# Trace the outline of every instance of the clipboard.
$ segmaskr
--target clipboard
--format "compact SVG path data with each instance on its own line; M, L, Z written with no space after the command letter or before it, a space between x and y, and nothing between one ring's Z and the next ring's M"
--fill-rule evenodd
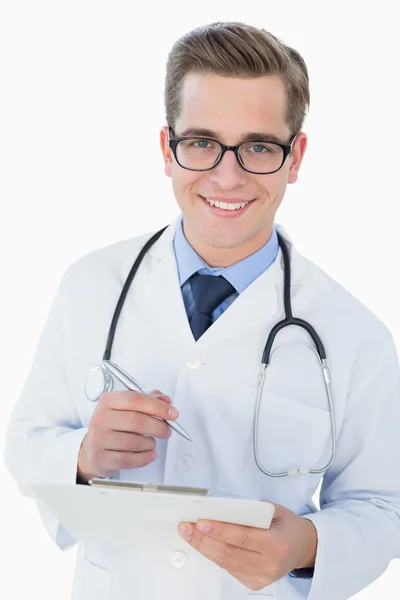
M55 516L74 539L89 544L104 544L119 547L133 547L152 548L173 547L183 542L177 531L179 523L183 521L194 522L202 518L269 529L274 512L274 505L268 502L250 499L220 497L211 495L206 489L202 488L147 484L124 481L100 479L92 479L90 485L46 484L32 485L33 491Z

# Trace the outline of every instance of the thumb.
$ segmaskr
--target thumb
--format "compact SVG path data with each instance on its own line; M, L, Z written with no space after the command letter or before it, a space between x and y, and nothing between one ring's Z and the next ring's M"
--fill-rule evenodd
M289 509L282 505L264 499L263 502L268 502L273 505L275 510L274 509L273 519L271 520L275 520L279 519L284 516L289 512L291 512Z

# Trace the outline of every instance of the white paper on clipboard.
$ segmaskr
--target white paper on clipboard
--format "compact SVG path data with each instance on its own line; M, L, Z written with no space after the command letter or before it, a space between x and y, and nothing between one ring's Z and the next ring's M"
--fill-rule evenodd
M139 545L145 547L174 546L182 541L177 531L178 525L181 521L195 522L201 518L221 521L269 529L274 511L274 506L268 502L247 499L216 497L206 495L200 490L189 493L191 488L170 488L176 491L167 491L161 486L145 486L141 489L135 489L130 483L107 480L108 484L119 484L114 486L108 485L91 485L39 484L32 486L34 492L57 518L74 539L91 544L110 544L114 546L135 547Z

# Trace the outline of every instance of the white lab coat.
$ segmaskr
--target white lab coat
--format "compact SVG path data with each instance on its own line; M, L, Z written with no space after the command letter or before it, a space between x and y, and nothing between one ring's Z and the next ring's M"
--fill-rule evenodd
M321 510L309 515L318 530L319 544L313 580L299 580L288 576L254 593L182 541L179 547L161 547L149 553L79 544L72 596L73 600L243 600L257 596L279 600L339 600L348 598L382 574L392 558L400 555L400 447L399 443L400 405L399 365L394 343L386 327L359 302L311 262L299 254L290 242L293 313L314 325L326 348L331 373L337 425L337 457L322 482ZM170 396L180 412L180 423L193 436L193 444L174 433L169 441L157 440L158 461L141 469L119 472L117 478L148 482L206 487L215 495L264 499L284 505L301 515L311 512L308 504L322 479L316 475L274 479L261 473L254 462L252 444L256 385L264 343L272 326L283 317L283 275L281 250L274 264L257 278L196 343L192 335L182 298L172 244L177 218L150 250L133 281L118 324L111 359L131 373L149 390L157 387ZM5 461L23 493L32 496L32 482L75 483L78 452L95 406L84 398L84 384L90 368L100 363L115 306L131 265L150 233L90 253L71 266L61 281L20 399L13 412L7 435ZM323 380L312 342L304 330L291 326L278 335L267 374L260 413L259 456L266 467L275 471L303 465L318 469L329 461L331 448L329 411ZM38 506L47 531L61 549L67 549L77 543L39 500ZM176 569L176 552L184 552L187 564ZM289 240L282 226L277 229Z

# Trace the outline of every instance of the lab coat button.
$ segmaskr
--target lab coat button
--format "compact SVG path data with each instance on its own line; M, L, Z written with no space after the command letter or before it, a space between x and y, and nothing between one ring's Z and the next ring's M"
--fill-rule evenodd
M187 561L185 554L182 552L176 552L171 556L170 561L171 559L171 564L176 568L182 568L186 563L186 559Z
M200 356L194 356L189 359L186 364L189 369L196 369L200 367L202 363L202 360Z
M178 459L178 466L181 470L186 471L190 470L192 467L194 463L194 458L190 455L184 455Z

